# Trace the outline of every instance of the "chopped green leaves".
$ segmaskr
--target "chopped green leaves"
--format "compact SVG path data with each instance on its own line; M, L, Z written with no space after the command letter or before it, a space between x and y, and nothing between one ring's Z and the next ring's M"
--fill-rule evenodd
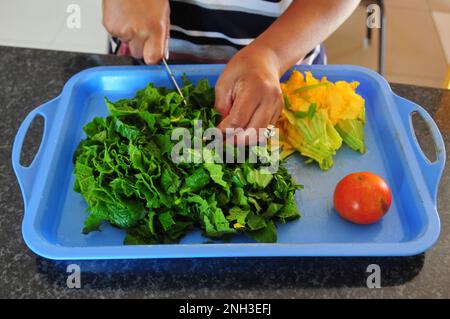
M196 86L185 79L183 90L189 106L184 106L181 98L176 91L155 87L151 84L136 93L133 98L112 102L104 98L110 115L105 118L95 118L83 127L87 138L81 141L73 155L75 181L74 190L80 193L86 201L89 213L84 223L83 233L98 231L106 222L127 232L124 244L136 245L178 242L193 227L201 228L205 236L215 239L224 239L242 232L259 242L273 242L277 239L275 221L284 222L300 216L295 205L294 193L300 187L293 182L283 165L274 175L270 173L258 163L224 164L213 161L215 155L210 149L203 152L203 161L175 163L171 160L171 151L176 141L171 140L172 130L180 126L193 131L195 121L201 120L205 129L215 127L219 120L219 115L214 109L214 89L210 87L206 79L200 81ZM201 158L201 154L192 150L191 155Z
M192 174L192 175L188 176L185 181L185 187L182 191L184 190L188 192L195 192L200 190L204 187L209 183L210 179L209 175L203 167L199 167L199 168L195 170Z

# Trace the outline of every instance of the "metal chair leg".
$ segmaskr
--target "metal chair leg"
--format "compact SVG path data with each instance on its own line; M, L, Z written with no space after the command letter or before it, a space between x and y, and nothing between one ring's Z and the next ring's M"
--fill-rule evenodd
M386 35L385 31L386 25L386 21L385 10L383 0L378 0L378 5L380 6L381 22L380 28L379 31L379 39L378 66L378 70L379 74L383 75L384 74L385 64L385 41Z

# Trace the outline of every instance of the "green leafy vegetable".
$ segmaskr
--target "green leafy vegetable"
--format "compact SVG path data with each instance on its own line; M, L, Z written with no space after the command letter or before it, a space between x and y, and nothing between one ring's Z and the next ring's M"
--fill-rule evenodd
M213 151L205 149L202 155L192 149L190 154L197 159L203 157L203 161L174 163L171 159L172 148L178 141L171 141L171 132L178 127L184 127L193 133L194 121L201 120L205 129L215 127L220 117L214 109L214 90L209 85L207 80L202 80L195 86L184 78L183 92L188 102L188 106L183 105L181 96L177 92L164 88L156 88L151 84L136 93L135 97L114 102L104 98L110 115L105 118L96 117L84 126L86 137L78 146L73 156L75 181L74 190L82 194L87 204L89 213L84 223L83 233L101 230L102 224L107 223L126 231L125 244L152 244L178 242L191 228L200 227L205 236L215 239L224 239L242 232L259 242L273 242L277 239L275 222L283 222L300 217L294 201L294 193L299 188L282 165L277 172L272 174L260 163L255 163L227 164L218 163L213 160L216 155Z

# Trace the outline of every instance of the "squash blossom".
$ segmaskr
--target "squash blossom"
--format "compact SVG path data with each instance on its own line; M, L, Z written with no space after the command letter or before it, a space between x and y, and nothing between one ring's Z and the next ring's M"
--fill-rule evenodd
M287 81L281 84L285 105L277 125L280 130L280 137L281 157L285 158L296 150L313 161L317 162L321 169L327 170L333 166L333 157L344 142L350 148L361 153L365 153L364 135L365 113L365 100L355 91L360 83L340 81L333 83L329 81L324 77L320 80L314 78L310 72L305 72L305 75L295 70Z

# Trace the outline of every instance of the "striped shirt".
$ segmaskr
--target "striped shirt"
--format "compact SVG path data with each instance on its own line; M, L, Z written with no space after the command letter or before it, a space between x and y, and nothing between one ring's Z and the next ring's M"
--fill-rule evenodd
M249 44L272 24L291 4L292 0L170 0L171 17L169 48L170 56L184 57L185 60L200 60L212 62L226 62L239 50ZM304 64L314 64L321 56L323 59L323 53L320 45L315 48L300 62Z

